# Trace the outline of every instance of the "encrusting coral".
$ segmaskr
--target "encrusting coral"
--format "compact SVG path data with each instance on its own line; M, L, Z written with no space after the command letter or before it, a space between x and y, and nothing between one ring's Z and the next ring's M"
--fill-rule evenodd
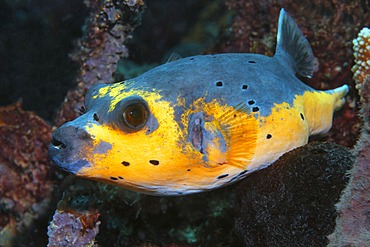
M356 88L359 92L359 95L362 96L362 89L364 86L365 80L367 76L370 76L370 29L365 26L359 33L357 38L353 40L353 48L354 52L355 62L354 66L352 67L352 71L354 74L353 78L356 84Z
M88 0L84 3L90 8L90 16L87 22L87 31L83 38L77 42L78 48L70 57L80 64L80 69L79 74L76 79L77 83L77 87L73 90L69 91L56 117L55 125L58 126L77 117L79 113L79 109L83 106L83 98L88 88L98 83L111 83L115 72L117 68L117 64L120 59L128 56L128 51L124 43L129 38L129 34L137 25L139 21L139 16L143 9L144 3L142 0L121 1L103 0L98 1Z
M49 242L48 246L52 247L57 246L68 246L72 247L91 246L95 246L95 237L99 231L98 227L100 223L97 219L97 214L92 213L82 214L78 216L71 213L60 211L58 211L54 214L53 219L48 228L48 235L52 238L49 238Z

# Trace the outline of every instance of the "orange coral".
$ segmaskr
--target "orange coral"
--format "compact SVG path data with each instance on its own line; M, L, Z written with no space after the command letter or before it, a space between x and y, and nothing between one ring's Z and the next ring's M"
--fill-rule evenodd
M355 75L353 77L356 83L356 88L359 92L359 95L362 95L362 88L364 83L367 76L370 75L370 29L366 27L364 27L359 33L357 38L353 40L353 45L355 61L355 65L352 67L352 71Z

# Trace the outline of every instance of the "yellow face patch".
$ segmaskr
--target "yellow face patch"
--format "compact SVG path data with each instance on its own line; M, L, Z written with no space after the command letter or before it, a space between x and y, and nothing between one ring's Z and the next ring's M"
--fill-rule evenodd
M85 130L92 136L95 150L103 143L108 143L112 146L107 152L101 153L91 150L84 150L88 153L87 158L92 167L83 168L76 174L78 175L117 184L137 191L184 191L197 189L209 189L220 185L222 178L231 177L247 168L253 157L256 146L257 132L257 120L241 106L235 108L230 106L218 104L216 100L207 103L202 99L197 100L188 110L184 110L181 116L181 123L177 123L174 108L170 102L163 100L159 92L146 92L138 90L131 90L122 94L122 86L116 86L111 89L102 88L94 97L103 97L107 95L114 98L111 102L110 111L114 110L119 101L115 98L118 94L121 100L132 95L137 95L145 98L151 113L158 122L158 128L149 134L146 128L133 133L127 133L109 124L89 124ZM196 149L188 138L189 132L189 117L193 114L199 112L204 114L205 121L203 127L209 141L205 144L203 153ZM179 98L176 107L184 107L184 100Z
M153 92L148 92L144 90L137 89L132 89L128 91L126 90L125 89L133 85L133 82L126 82L124 83L118 83L112 84L109 86L100 88L98 92L94 95L93 94L93 99L101 98L105 96L109 96L111 100L110 103L109 107L108 112L112 112L115 108L117 104L118 103L124 99L130 96L135 95L142 97L149 101L155 101L161 98L160 94L153 89Z

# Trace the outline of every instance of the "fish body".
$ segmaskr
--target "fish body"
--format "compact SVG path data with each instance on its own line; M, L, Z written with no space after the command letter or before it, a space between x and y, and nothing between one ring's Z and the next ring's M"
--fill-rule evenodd
M304 84L296 75L311 77L314 67L314 57L308 42L292 19L282 9L279 20L276 54L272 57L255 54L223 54L194 56L176 60L157 67L135 78L112 84L102 84L92 87L85 96L85 105L87 112L73 121L66 123L53 133L53 142L48 149L52 159L61 168L82 177L114 184L133 190L154 195L177 195L193 193L214 189L237 181L254 171L270 165L284 153L296 147L306 144L310 135L327 132L331 128L333 112L342 106L348 89L347 85L332 90L318 91Z

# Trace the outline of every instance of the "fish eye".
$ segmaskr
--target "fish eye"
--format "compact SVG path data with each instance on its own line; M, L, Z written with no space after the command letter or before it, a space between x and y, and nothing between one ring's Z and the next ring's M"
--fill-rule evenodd
M128 128L134 131L137 131L143 128L147 121L149 116L147 106L142 103L133 103L126 106L126 107L123 112L123 121L127 128Z

